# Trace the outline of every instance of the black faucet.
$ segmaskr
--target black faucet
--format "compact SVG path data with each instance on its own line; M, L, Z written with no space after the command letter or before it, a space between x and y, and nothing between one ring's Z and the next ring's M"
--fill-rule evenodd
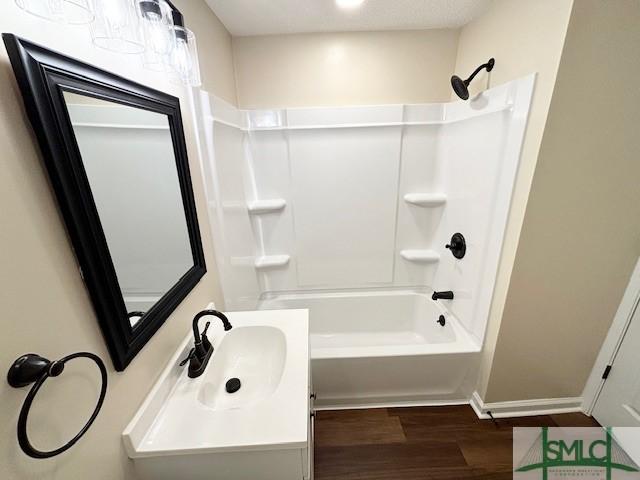
M217 317L222 321L225 332L233 328L225 314L215 310L204 310L195 315L192 325L194 336L194 345L189 354L180 364L181 367L189 361L188 374L189 378L195 378L201 375L204 371L213 352L213 347L207 337L206 333L210 325L208 321L201 335L198 327L199 320L203 317L209 315Z
M454 293L451 291L444 291L438 292L434 291L432 295L432 300L436 301L440 299L451 300L455 299L454 298Z

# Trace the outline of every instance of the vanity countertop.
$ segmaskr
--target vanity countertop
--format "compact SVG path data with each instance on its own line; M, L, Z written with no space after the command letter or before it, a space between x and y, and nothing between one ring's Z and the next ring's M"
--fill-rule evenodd
M190 330L149 394L123 433L124 444L130 458L201 453L303 448L308 441L309 415L309 359L308 310L272 310L268 311L234 312L227 314L234 329L224 332L221 324L213 316L208 336L215 349L203 376L191 379L187 375L187 366L177 366L186 357L194 341ZM247 377L245 400L235 405L236 398L223 391L227 373L239 371L250 377L254 372L249 370L260 370L253 380ZM256 350L262 350L262 357L246 360ZM244 349L244 356L235 354L231 347ZM225 374L215 370L222 362L225 366ZM256 380L264 387L254 388ZM281 371L281 379L264 377L274 377ZM276 356L269 349L279 350ZM225 337L228 343L222 347Z

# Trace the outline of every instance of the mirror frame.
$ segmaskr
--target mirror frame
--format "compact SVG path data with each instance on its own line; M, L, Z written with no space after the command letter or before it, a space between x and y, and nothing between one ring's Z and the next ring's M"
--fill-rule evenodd
M162 325L173 311L206 273L206 268L190 174L179 99L53 51L13 35L4 33L3 38L23 99L27 114L35 132L58 204L64 219L79 266L81 276L89 293L115 369L122 371ZM133 327L131 326L117 276L77 143L63 95L66 91L163 114L168 117L182 198L194 264Z

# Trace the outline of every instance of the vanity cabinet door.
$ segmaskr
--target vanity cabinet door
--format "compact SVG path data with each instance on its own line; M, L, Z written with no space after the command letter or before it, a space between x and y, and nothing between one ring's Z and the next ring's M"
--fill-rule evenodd
M310 387L309 402L309 414L308 437L307 447L303 452L303 470L304 480L313 480L314 476L313 474L314 456L314 437L315 415L315 409L314 405L315 395Z
M302 454L303 480L313 480L314 443L314 429L315 415L311 412L309 419L308 435L308 439L307 448L302 450Z
M315 413L312 413L310 417L309 439L308 452L308 471L307 469L308 474L307 478L310 480L313 480L314 476L314 437Z

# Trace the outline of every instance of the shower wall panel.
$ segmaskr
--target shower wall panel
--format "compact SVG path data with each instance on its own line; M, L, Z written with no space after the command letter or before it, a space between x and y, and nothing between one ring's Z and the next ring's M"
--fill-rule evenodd
M261 253L258 236L255 232L248 213L247 203L255 197L253 175L246 151L246 133L240 112L232 106L217 98L202 92L194 108L197 117L198 135L206 193L216 257L226 308L230 310L254 309L262 290L255 267L255 260Z
M481 276L487 258L486 251L490 247L487 243L491 220L495 212L495 206L503 161L504 135L508 128L509 112L504 111L447 125L442 128L438 156L447 159L444 169L444 188L447 193L447 201L436 243L443 246L449 243L453 234L459 232L464 235L467 245L467 252L463 260L458 260L446 249L441 258L433 285L433 290L451 290L455 292L455 301L451 302L449 308L469 331L474 331L475 318L472 314L478 299L477 291L481 288Z
M457 260L447 251L442 255L433 284L434 290L453 290L456 298L448 307L478 342L483 342L507 221L535 80L535 74L491 89L467 102L452 103L448 112L451 121L443 125L439 143L438 158L442 159L445 183L448 199L436 243L442 246L449 242L453 233L462 232L467 240L467 253L463 260Z
M220 227L224 242L222 266L243 265L221 274L229 307L254 308L258 296L326 290L376 289L453 290L456 299L446 302L449 310L479 343L483 340L533 88L535 74L491 89L465 103L300 109L231 112L227 105L213 110L211 123L213 132L214 176L221 198ZM467 255L457 260L445 247L455 232L463 233L467 241Z
M395 255L402 251L417 251L430 250L435 247L436 236L446 204L444 203L427 207L406 202L405 195L444 194L443 166L437 154L441 125L435 124L403 126L401 167L397 202L398 208L397 212L396 243ZM393 285L431 285L438 263L411 262L401 258L397 257ZM414 107L407 107L407 113L411 113Z
M293 218L293 207L291 187L291 176L289 156L288 133L284 130L265 130L247 132L247 149L252 167L252 177L255 184L255 200L281 199L285 201L285 207L281 210L251 216L253 225L261 241L260 247L263 256L268 257L276 255L290 255L290 261L285 268L274 268L258 271L262 291L276 291L293 289L297 283L296 268L297 260Z
M401 127L364 127L362 128L303 130L292 131L289 138L292 179L298 283L300 287L320 287L331 288L368 286L393 283L394 239L401 144Z

